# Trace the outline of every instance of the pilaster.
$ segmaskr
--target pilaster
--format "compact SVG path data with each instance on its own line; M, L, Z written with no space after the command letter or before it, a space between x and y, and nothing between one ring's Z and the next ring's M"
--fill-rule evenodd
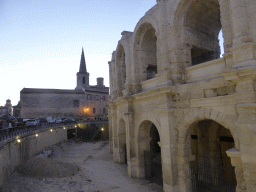
M161 147L162 171L163 175L163 185L164 191L167 191L174 192L178 191L178 180L177 178L178 174L176 157L177 155L176 149L176 145L178 140L178 134L176 129L175 131L175 123L174 108L160 108L158 111L160 114L161 133L160 134L160 142L159 146Z
M134 159L135 158L131 157L131 142L132 138L130 132L131 130L134 126L134 113L132 112L128 112L126 113L125 114L125 115L127 119L128 125L127 123L126 134L126 141L127 157L127 170L128 174L130 177L134 177L135 175L134 166L133 168L134 164Z
M250 31L249 26L247 20L246 5L245 0L230 0L230 5L232 17L232 23L234 35L233 44L233 46L237 46L247 42L249 42L251 41L250 36Z

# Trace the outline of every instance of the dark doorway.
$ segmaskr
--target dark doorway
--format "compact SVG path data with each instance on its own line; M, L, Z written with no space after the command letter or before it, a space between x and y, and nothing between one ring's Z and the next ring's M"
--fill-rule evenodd
M226 153L227 150L234 147L234 140L229 130L225 128L221 125L214 121L210 120L205 120L197 123L192 130L191 141L192 150L192 154L195 156L195 160L190 162L192 185L193 192L235 192L237 183L236 182L236 178L234 168L231 164L231 160Z
M145 151L144 155L145 163L145 177L152 182L157 183L157 184L162 186L163 185L162 172L161 153L161 149L158 143L159 141L160 143L160 139L158 131L154 124L152 124L150 131L150 137L152 138L150 142L150 150L149 152Z
M75 129L68 129L67 132L67 139L70 139L75 138Z

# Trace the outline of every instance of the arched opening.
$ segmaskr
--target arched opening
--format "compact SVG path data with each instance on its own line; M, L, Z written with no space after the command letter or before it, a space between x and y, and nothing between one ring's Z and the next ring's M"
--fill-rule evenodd
M156 44L157 38L155 34L155 29L152 27L146 31L143 37L141 42L140 57L142 65L142 69L145 74L142 80L146 80L149 79L154 78L156 73L157 73L157 65Z
M220 12L220 6L218 0L198 0L194 1L190 1L189 6L186 7L187 10L184 19L184 32L185 34L184 43L190 45L191 57L190 65L195 65L216 59L220 58L220 50L219 41L218 37L221 29Z
M160 136L157 129L155 125L149 121L145 121L141 124L139 132L139 137L138 139L140 140L139 145L139 157L140 167L143 172L144 170L145 178L159 185L163 185L162 172L161 151L161 149L159 145L160 140Z
M122 92L125 88L126 76L126 66L125 57L125 53L124 49L122 45L119 45L119 46L116 57L117 65L119 69L118 71L119 71L118 77L120 77L120 79L118 81L118 95L121 96L123 95Z
M125 123L124 119L120 119L119 124L119 129L118 136L119 140L118 144L119 152L119 163L126 164L127 164L127 160L126 143L126 132Z
M135 45L134 49L135 53L135 68L136 68L140 69L139 74L140 81L144 81L149 79L154 78L157 73L157 39L156 34L155 36L156 31L152 25L148 23L143 23L139 28L136 34L135 39ZM135 69L135 73L136 73L136 69Z
M199 192L203 191L214 192L218 191L231 192L235 192L237 183L234 168L231 164L231 159L227 156L226 151L234 147L234 140L232 136L230 131L221 125L214 121L210 120L203 120L193 125L191 132L191 150L193 159L190 163L190 171L191 175L192 191Z

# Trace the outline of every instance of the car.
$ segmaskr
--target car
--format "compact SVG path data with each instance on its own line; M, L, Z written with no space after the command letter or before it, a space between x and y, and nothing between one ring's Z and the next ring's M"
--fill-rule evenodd
M63 122L64 124L71 123L75 123L75 119L71 118L66 118L68 119L64 119Z
M38 122L34 119L23 119L23 121L24 121L26 126L37 126L38 124Z
M53 119L48 119L48 123L53 124L51 123L55 123L55 118Z
M55 118L55 123L62 123L62 119L60 118Z
M48 123L47 119L45 118L39 118L40 123Z
M15 123L15 127L22 127L26 125L26 122L22 120L24 119L22 118L17 118L17 121Z

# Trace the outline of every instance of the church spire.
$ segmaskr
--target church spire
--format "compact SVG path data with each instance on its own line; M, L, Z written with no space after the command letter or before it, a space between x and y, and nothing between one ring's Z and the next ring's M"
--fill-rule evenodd
M82 47L82 51L80 65L79 73L86 73L87 72L86 68L86 64L85 60L84 51Z

